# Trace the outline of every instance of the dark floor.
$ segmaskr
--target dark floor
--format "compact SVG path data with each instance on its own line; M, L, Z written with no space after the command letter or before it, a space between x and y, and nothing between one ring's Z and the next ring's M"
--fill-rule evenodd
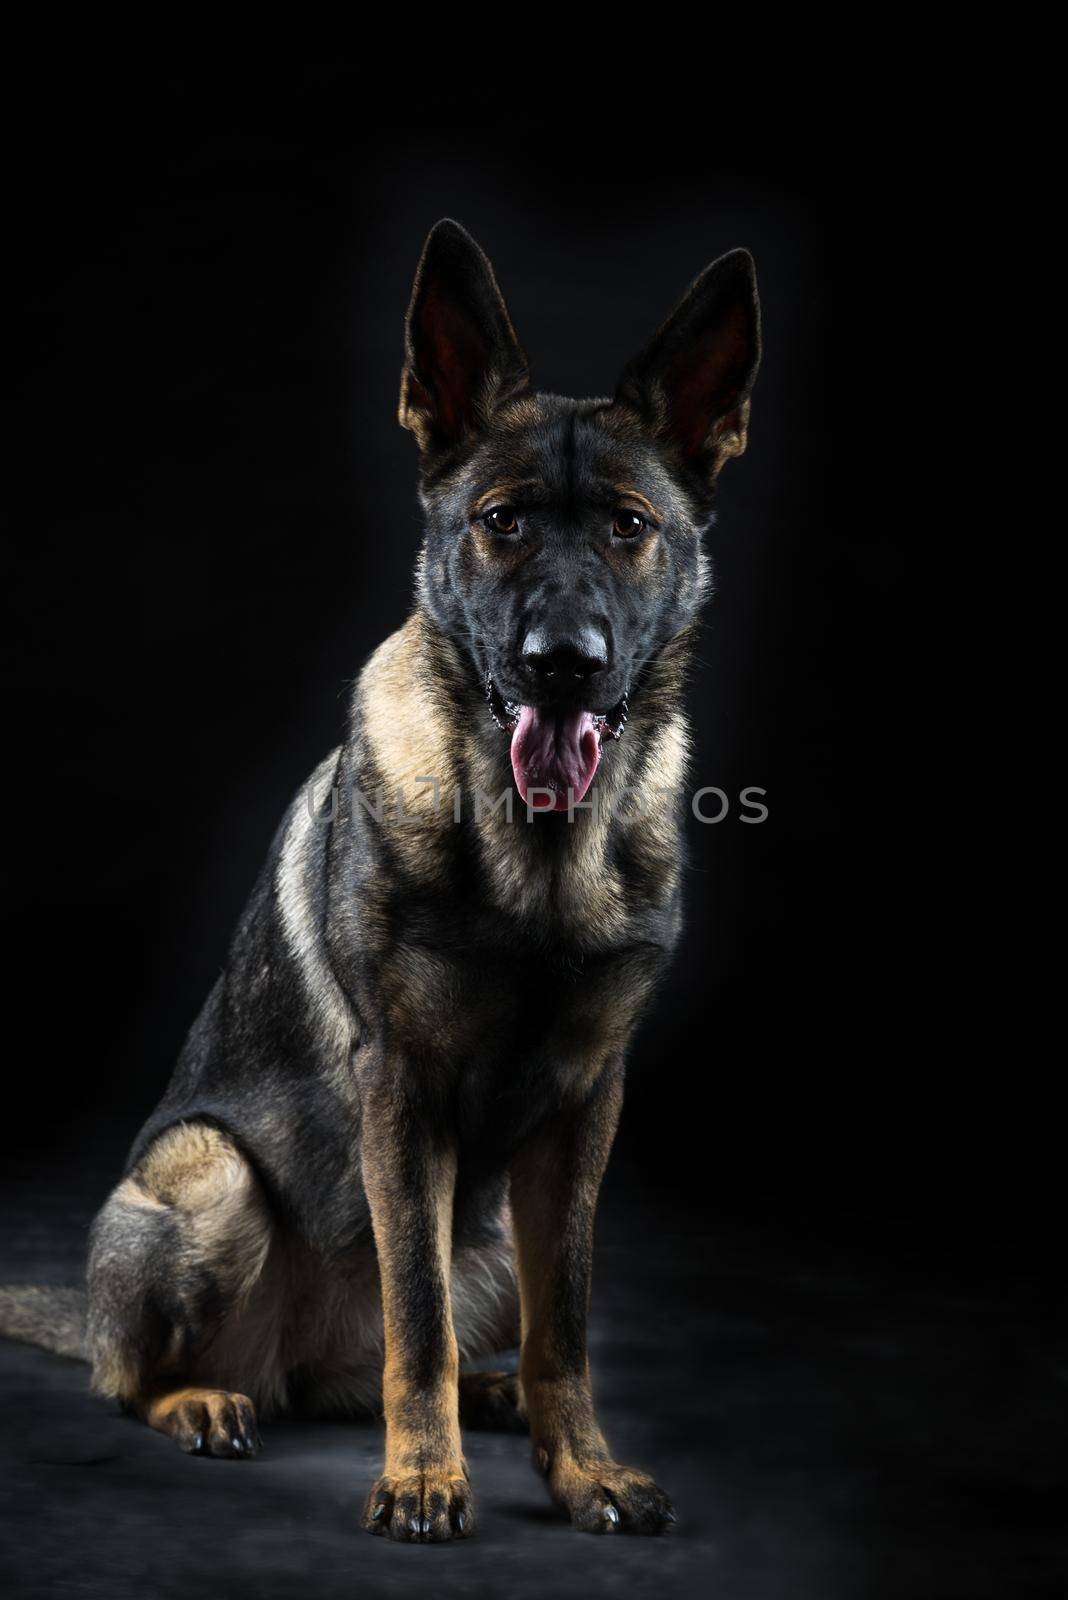
M793 1223L698 1226L620 1166L609 1181L599 1243L592 1336L593 1368L605 1429L619 1457L653 1471L678 1502L680 1524L662 1540L577 1535L547 1503L520 1437L469 1434L466 1444L481 1515L477 1539L443 1547L401 1547L359 1532L356 1510L378 1467L381 1433L372 1423L272 1424L263 1457L252 1465L193 1458L87 1395L84 1368L20 1346L0 1345L5 1466L0 1487L0 1576L17 1596L308 1596L624 1596L632 1600L704 1595L730 1600L848 1600L897 1595L922 1600L1003 1600L1068 1594L1068 1571L1055 1473L1065 1436L1068 1363L1055 1345L1050 1289L938 1260ZM79 1164L48 1162L13 1185L0 1236L0 1281L75 1282L88 1219L111 1179L120 1148L103 1139Z

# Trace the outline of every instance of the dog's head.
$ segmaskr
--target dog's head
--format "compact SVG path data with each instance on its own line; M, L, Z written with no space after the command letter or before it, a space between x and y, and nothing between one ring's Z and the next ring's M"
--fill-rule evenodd
M759 360L759 309L752 258L736 249L707 267L648 345L625 369L613 399L577 401L533 392L526 361L487 258L458 224L445 219L431 231L419 266L407 321L399 420L418 438L427 536L421 576L423 603L435 622L460 646L500 728L510 735L512 765L519 791L534 806L564 808L585 795L600 761L602 741L621 735L629 704L651 662L692 622L708 584L700 537L710 518L714 483L725 460L745 449L750 393Z

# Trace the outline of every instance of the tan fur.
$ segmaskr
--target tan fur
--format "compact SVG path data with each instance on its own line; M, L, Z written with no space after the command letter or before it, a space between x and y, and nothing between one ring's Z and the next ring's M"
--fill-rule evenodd
M372 1488L364 1518L372 1526L375 1508L384 1495L442 1508L442 1537L447 1536L454 1488L467 1480L460 1439L458 1384L459 1351L453 1323L449 1288L453 1202L456 1174L456 1149L417 1135L390 1093L367 1095L363 1149L364 1184L370 1201L381 1278L385 1348L383 1400L386 1423L386 1446L383 1473ZM436 1326L431 1345L424 1344L430 1309Z
M359 706L375 766L382 779L389 836L405 867L418 875L439 876L444 866L452 821L452 801L457 783L457 769L446 733L448 723L435 696L423 644L425 621L418 611L374 653L361 678ZM418 825L389 815L398 797ZM435 811L435 790L421 779L437 779L441 804Z
M335 750L319 766L296 804L286 835L274 878L286 941L301 979L326 1059L336 1061L340 1072L347 1072L351 1051L358 1035L357 1019L323 952L313 900L311 849L314 829L322 827L317 808L329 803L340 804L337 792L339 751ZM265 984L270 975L266 968L261 976Z
M613 539L603 552L603 558L608 566L619 576L633 582L643 582L663 571L667 558L664 544L658 532L651 528L642 538L630 540Z
M513 1161L511 1186L521 1296L522 1342L520 1374L535 1456L541 1455L553 1492L566 1499L559 1477L576 1464L609 1457L607 1449L595 1419L584 1340L576 1347L572 1335L584 1315L591 1269L593 1224L598 1194L618 1120L622 1097L621 1075L617 1073L603 1082L603 1092L576 1112L562 1118L529 1143Z
M154 1141L131 1178L119 1186L118 1196L133 1204L159 1204L172 1207L180 1216L187 1254L193 1260L209 1263L227 1298L240 1306L259 1277L267 1256L271 1235L271 1220L262 1190L249 1164L223 1132L209 1125L195 1122L178 1124Z
M611 750L596 779L600 800L598 811L577 810L574 823L575 845L564 864L550 873L541 868L521 799L513 794L505 760L489 766L479 743L431 690L440 668L433 653L451 648L436 638L432 652L424 620L418 612L376 652L365 673L360 698L367 734L385 790L395 803L386 805L383 826L407 870L417 877L439 878L445 868L461 770L471 773L471 788L459 797L474 825L491 901L501 909L535 919L549 917L594 949L617 943L626 923L624 884L608 850L612 815L617 814L645 860L662 864L664 901L673 894L677 875L677 852L668 799L682 788L688 749L688 731L681 711L649 727L645 740L647 776L642 785L643 807L623 804L628 775L626 742ZM449 984L448 968L423 952L399 951L392 957L400 988L410 997L411 1007L430 1006L438 1016ZM512 823L504 811L476 810L473 790L494 801L501 792L512 794ZM437 811L433 788L417 779L438 778ZM398 794L409 820L395 814Z
M481 493L471 507L470 515L474 518L481 516L497 505L506 505L530 492L532 488L536 489L537 485L521 479L502 482Z
M662 865L663 898L666 903L673 891L677 852L667 799L655 791L677 794L683 775L688 741L682 716L670 719L654 733L648 762L656 783L641 785L646 809L624 805L628 776L626 742L609 750L596 777L597 809L576 809L573 824L573 846L561 863L546 864L545 857L536 851L522 801L515 806L516 821L510 824L502 813L487 813L477 822L478 846L490 898L501 909L522 915L532 922L550 920L569 937L592 950L612 947L624 934L628 917L622 875L612 858L608 845L614 816L624 832L651 861L655 856ZM489 794L500 784L472 753L473 780Z
M245 1448L239 1441L243 1435L249 1442L249 1454L254 1453L253 1440L256 1436L256 1416L254 1407L247 1396L193 1385L185 1385L157 1394L143 1394L134 1408L149 1426L174 1438L188 1450L206 1446L209 1453L220 1456L242 1454Z
M105 1207L113 1225L97 1229L99 1238L115 1240L107 1248L120 1253L133 1248L139 1236L139 1215L151 1226L153 1217L166 1214L173 1222L173 1259L168 1266L178 1295L186 1278L197 1284L208 1271L222 1301L231 1307L230 1315L239 1316L261 1273L269 1251L272 1227L266 1202L251 1167L226 1135L208 1124L193 1122L175 1125L153 1142L132 1175L119 1184ZM146 1380L141 1351L99 1329L95 1336L90 1326L93 1391L134 1406L141 1401ZM187 1347L185 1329L175 1323L168 1344L157 1363L158 1374L177 1373L195 1363L198 1351ZM98 1268L108 1264L99 1258L99 1246L93 1256Z
M593 950L619 942L627 917L623 879L610 857L609 838L613 814L620 818L637 854L661 872L665 904L677 883L677 848L669 799L681 792L688 755L688 730L681 710L640 730L647 768L640 790L644 804L623 801L629 778L628 758L637 736L610 750L597 775L599 810L578 809L574 822L574 846L563 865L547 870L534 844L522 800L513 792L503 735L500 760L490 765L479 742L429 688L441 674L440 655L454 649L439 637L430 642L425 621L418 612L376 652L366 672L360 698L369 740L387 794L402 796L405 809L419 824L397 819L387 806L384 823L392 845L411 874L434 881L444 870L461 771L470 773L470 788L459 798L475 828L490 901L501 909L534 921L548 918ZM412 1008L440 1015L449 973L425 953L398 951L391 960ZM505 810L476 809L473 790L495 801L501 792L511 795L511 823ZM435 813L433 791L415 779L437 776L439 808ZM646 699L657 706L663 698L647 690Z
M637 513L658 523L663 522L663 515L645 496L628 484L622 483L614 486L622 504L621 508L625 510L635 509Z
M521 542L504 540L491 533L481 522L474 522L464 538L462 554L466 567L470 573L472 562L477 562L501 576L513 573L530 558L530 549Z
M714 455L713 470L717 474L727 460L741 455L746 450L751 403L747 398L736 410L717 424L712 433L712 447Z

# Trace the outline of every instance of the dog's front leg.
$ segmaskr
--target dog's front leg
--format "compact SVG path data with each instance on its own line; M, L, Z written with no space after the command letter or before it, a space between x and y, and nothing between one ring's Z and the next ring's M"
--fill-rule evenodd
M400 1540L441 1541L472 1533L473 1509L461 1447L458 1408L458 1354L451 1313L449 1288L452 1214L456 1171L455 1151L429 1116L410 1099L393 1074L364 1094L362 1152L364 1183L369 1200L380 1268L385 1338L383 1395L386 1426L386 1464L367 1501L363 1519L366 1529Z
M598 1192L616 1128L622 1096L622 1063L615 1061L606 1064L589 1097L580 1106L554 1114L522 1149L512 1165L511 1188L522 1306L521 1383L531 1431L535 1466L547 1479L552 1498L567 1508L576 1527L593 1532L631 1531L656 1534L676 1518L669 1500L650 1477L614 1462L594 1414L587 1354L586 1323L591 1277L593 1226Z

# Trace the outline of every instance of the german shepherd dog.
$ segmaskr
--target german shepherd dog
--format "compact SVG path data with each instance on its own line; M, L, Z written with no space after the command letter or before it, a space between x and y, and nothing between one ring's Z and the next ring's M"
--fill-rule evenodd
M736 249L702 271L668 321L624 372L614 398L578 401L536 392L489 262L462 227L443 219L425 242L407 319L399 421L416 436L425 527L413 614L372 656L355 685L347 737L292 802L234 936L226 968L193 1026L170 1084L91 1231L87 1308L75 1291L4 1290L6 1332L90 1359L93 1387L191 1452L245 1459L259 1450L258 1419L282 1413L385 1412L385 1463L365 1502L363 1527L396 1540L434 1542L472 1534L474 1517L460 1423L529 1426L535 1467L580 1530L657 1533L675 1519L668 1497L647 1475L616 1463L595 1419L585 1341L595 1203L619 1117L627 1043L679 936L686 725L681 696L696 618L711 581L702 541L720 468L743 450L759 349L759 312L752 258ZM519 1377L460 1369L520 1339Z

